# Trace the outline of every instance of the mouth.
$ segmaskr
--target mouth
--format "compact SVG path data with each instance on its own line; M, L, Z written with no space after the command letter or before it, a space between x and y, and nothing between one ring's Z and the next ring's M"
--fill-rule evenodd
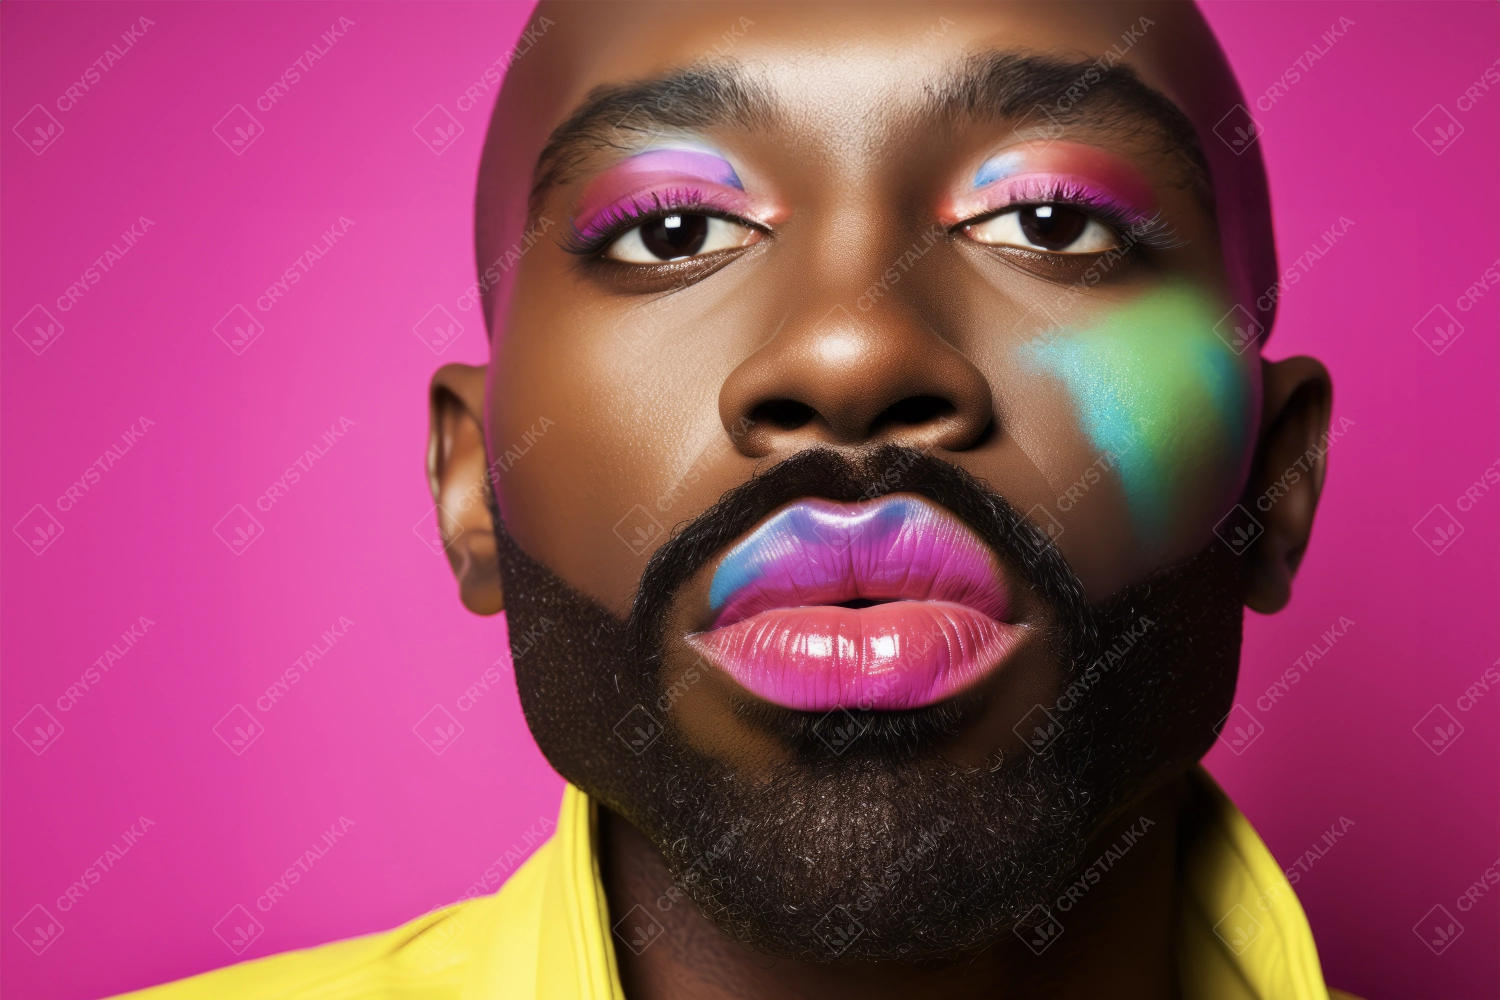
M826 711L838 708L893 711L921 708L956 696L996 671L1027 633L1026 625L1006 620L1012 611L1003 571L994 551L953 514L920 497L896 493L868 503L839 503L815 498L796 502L770 516L719 559L708 590L712 627L685 637L693 648L749 692L776 705L799 711Z

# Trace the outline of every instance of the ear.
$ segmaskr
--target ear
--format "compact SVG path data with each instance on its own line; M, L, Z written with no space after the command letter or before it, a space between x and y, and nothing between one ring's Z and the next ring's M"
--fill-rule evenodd
M472 613L491 616L504 608L497 558L483 426L485 383L485 368L452 363L437 370L429 386L430 426L426 464L429 485L435 504L444 549L458 581L461 601Z
M1263 361L1264 405L1260 443L1244 503L1266 530L1247 553L1245 605L1266 615L1281 610L1290 599L1291 583L1309 541L1315 511L1325 479L1332 394L1331 379L1321 362L1309 357L1294 357L1275 362Z

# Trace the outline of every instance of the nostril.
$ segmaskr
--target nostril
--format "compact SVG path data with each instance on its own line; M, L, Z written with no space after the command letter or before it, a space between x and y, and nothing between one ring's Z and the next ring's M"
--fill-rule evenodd
M876 429L893 425L918 426L934 422L957 413L957 408L950 402L942 397L927 395L906 397L888 407L878 415L875 421Z
M749 416L752 423L767 423L787 431L798 429L811 422L816 415L816 411L809 405L790 399L776 399L759 404L752 409Z

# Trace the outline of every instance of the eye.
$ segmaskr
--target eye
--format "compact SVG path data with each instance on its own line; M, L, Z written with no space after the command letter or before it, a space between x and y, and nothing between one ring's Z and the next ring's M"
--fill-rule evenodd
M1122 241L1113 228L1084 211L1064 204L1050 203L1046 204L1018 206L964 227L965 234L977 242L988 245L1017 247L1041 252L1076 254L1099 253L1122 246Z
M746 246L759 241L761 234L751 227L722 218L701 214L684 213L667 215L647 220L616 237L605 249L602 256L608 259L633 264L654 264L685 259L718 251Z

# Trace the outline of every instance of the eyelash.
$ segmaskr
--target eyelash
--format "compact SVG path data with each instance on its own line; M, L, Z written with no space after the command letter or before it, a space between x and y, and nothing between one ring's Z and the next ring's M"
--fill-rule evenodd
M696 214L718 218L761 231L765 227L712 204L701 189L687 188L673 188L650 193L650 204L643 204L642 199L636 198L610 206L590 220L586 228L590 233L582 233L572 224L561 240L562 248L570 253L585 257L597 256L616 239L633 228L675 214Z
M560 241L565 251L581 257L596 257L617 238L637 226L674 214L703 214L757 229L764 227L709 203L702 190L693 188L673 188L650 193L650 205L634 199L610 207L593 218L587 227L593 235L585 235L572 225ZM1042 204L1057 204L1083 211L1109 226L1125 241L1127 249L1139 244L1159 251L1184 245L1159 211L1149 216L1133 215L1100 198L1089 189L1065 182L1050 182L1046 186L1002 207L956 224L954 231L1017 209Z
M1090 189L1066 182L1048 181L1026 191L1011 203L958 223L951 231L959 231L968 226L1023 208L1046 204L1057 204L1084 212L1113 229L1126 244L1126 250L1138 244L1157 250L1171 249L1184 245L1160 211L1148 216L1129 213L1101 198Z

